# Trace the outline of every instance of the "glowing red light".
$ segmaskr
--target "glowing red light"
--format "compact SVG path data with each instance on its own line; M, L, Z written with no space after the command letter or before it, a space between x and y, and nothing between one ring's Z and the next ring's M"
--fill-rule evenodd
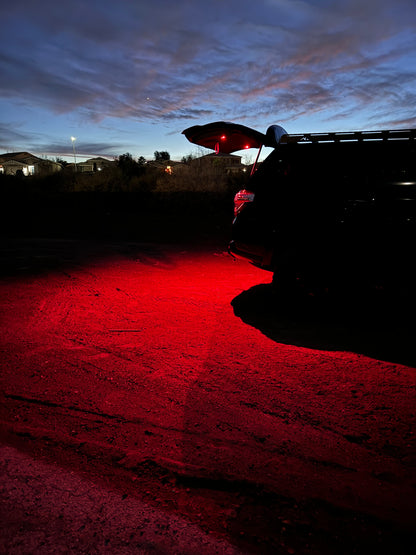
M240 212L246 203L250 203L253 202L255 196L254 193L245 189L241 189L243 190L238 191L234 198L234 215L237 216Z
M245 149L249 149L250 148L250 144L249 146L248 144L244 146Z
M226 135L223 135L219 138L224 141L225 139L226 141Z

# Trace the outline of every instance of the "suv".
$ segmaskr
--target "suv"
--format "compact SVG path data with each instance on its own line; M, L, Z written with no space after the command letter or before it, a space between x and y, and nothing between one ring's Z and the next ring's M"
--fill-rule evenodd
M259 149L247 186L235 195L232 240L228 248L231 254L248 260L257 266L274 273L274 282L286 288L299 285L311 289L350 285L379 287L404 286L410 291L416 276L414 268L416 217L416 130L368 131L361 132L288 134L281 126L273 125L264 134L244 126L225 122L216 122L207 125L191 127L182 132L192 142L225 153L255 147ZM274 151L261 163L257 163L262 146L272 147Z

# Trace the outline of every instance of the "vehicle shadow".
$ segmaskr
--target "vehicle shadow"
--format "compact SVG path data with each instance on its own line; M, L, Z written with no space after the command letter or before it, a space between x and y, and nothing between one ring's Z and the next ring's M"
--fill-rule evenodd
M414 341L416 329L415 308L415 300L404 297L389 295L379 291L352 295L317 296L299 295L290 297L277 292L271 284L261 284L253 287L234 298L231 303L235 314L244 322L256 328L271 339L279 343L289 344L321 350L331 350L350 351L366 355L374 358L416 367L416 356Z
M400 536L408 542L405 530L399 532L395 525L366 514L365 503L373 504L372 474L363 471L355 460L358 451L363 455L367 449L370 458L375 456L370 438L392 428L391 411L397 400L385 400L391 409L383 412L375 411L372 396L364 397L355 418L344 423L340 411L351 404L351 392L359 388L359 375L352 374L347 387L338 387L320 404L321 386L305 386L307 371L301 368L292 374L293 382L287 388L273 377L273 363L261 380L256 370L257 360L249 350L249 372L242 373L238 352L220 357L221 335L213 331L208 343L207 354L188 391L185 404L181 449L182 459L174 480L178 490L176 501L181 510L205 513L203 507L210 507L209 525L230 539L231 543L250 553L304 552L305 544L311 546L307 553L368 553L380 550L381 528L391 526L391 537L383 536L387 552ZM399 308L390 300L376 297L364 299L329 299L314 297L290 299L276 293L271 284L262 284L250 288L233 299L232 304L236 316L277 342L318 349L354 351L378 358L410 364L416 362L412 349L413 329L404 325L412 322L403 312L400 326L394 317ZM336 489L340 498L351 490L354 499L360 499L364 509L362 513L342 502L328 501ZM218 312L218 325L211 328L216 330L225 324ZM202 501L196 510L191 494ZM384 461L386 456L382 446L379 456ZM344 386L343 370L340 376Z

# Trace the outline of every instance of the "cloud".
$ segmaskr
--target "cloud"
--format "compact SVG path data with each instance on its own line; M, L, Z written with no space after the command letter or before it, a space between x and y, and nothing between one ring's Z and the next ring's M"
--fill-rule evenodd
M76 155L77 159L86 159L97 156L101 156L111 158L115 157L114 143L109 143L104 141L102 142L83 142L76 147ZM73 157L73 153L72 146L62 142L44 142L32 146L32 150L42 153L47 156L59 156L70 159ZM128 145L119 145L120 152L128 152Z
M19 132L18 126L7 124L0 123L0 150L3 152L12 152L19 151L19 148L15 146L21 144L26 140L26 134L23 132Z
M21 131L11 128L11 125L0 124L0 152L14 152L22 150L20 145L25 144L24 150L47 156L50 155L56 156L73 157L72 144L69 138L65 141L48 141L48 136L42 133L32 133L28 134L25 130ZM76 143L77 149L77 155L81 158L87 158L98 153L102 155L111 157L115 155L115 145L114 141L89 142L82 141ZM119 143L117 146L120 151L125 152L129 149L127 144Z
M416 61L416 3L412 0L319 0L260 0L256 3L246 0L177 1L174 5L167 0L144 2L97 0L74 0L67 6L52 0L44 0L39 6L28 0L15 0L2 15L2 33L0 37L0 100L19 111L40 109L53 115L64 115L82 124L88 121L97 130L107 121L147 123L169 125L168 134L181 127L183 122L204 122L214 119L235 119L255 126L257 121L303 121L312 114L320 114L323 122L355 125L358 116L362 126L382 121L410 121L416 105L414 68Z

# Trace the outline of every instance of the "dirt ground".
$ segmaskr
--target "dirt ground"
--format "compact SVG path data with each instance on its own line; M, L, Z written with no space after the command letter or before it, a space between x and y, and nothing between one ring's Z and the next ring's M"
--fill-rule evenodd
M230 257L221 242L199 246L128 242L37 239L2 239L1 326L1 530L1 553L293 553L321 555L337 553L413 553L416 536L416 368L414 308L404 299L384 298L381 294L361 298L347 297L330 302L313 297L291 302L272 291L270 274Z

